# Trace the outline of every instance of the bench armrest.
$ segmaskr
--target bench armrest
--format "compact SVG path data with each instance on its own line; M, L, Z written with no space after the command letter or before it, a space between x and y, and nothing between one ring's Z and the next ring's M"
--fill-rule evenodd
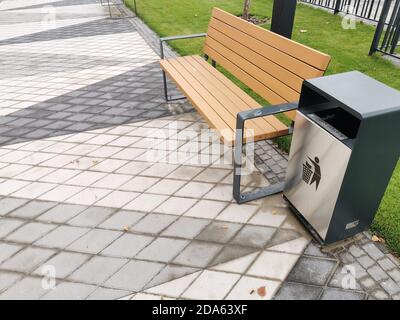
M281 104L268 107L265 107L257 109L253 109L245 111L243 111L237 114L237 129L241 128L243 129L244 120L245 121L251 119L267 116L290 111L294 110L298 108L298 103L283 103L285 104Z
M206 33L199 33L199 34L181 35L176 36L172 36L164 37L160 38L160 41L163 42L173 40L189 39L192 38L204 37L208 34Z
M204 37L208 34L206 33L198 33L200 34L181 35L176 36L172 36L164 37L160 38L160 55L161 59L164 59L164 50L163 43L168 41L175 40L191 39L194 38Z
M241 112L237 114L236 132L236 136L234 152L234 168L233 191L233 195L238 204L257 199L280 192L283 190L284 183L279 183L266 187L264 187L258 190L245 193L241 193L241 177L242 161L243 143L244 127L245 121L261 117L274 115L280 113L298 109L298 103L285 103L269 107L249 110ZM292 131L292 125L289 129L289 135Z

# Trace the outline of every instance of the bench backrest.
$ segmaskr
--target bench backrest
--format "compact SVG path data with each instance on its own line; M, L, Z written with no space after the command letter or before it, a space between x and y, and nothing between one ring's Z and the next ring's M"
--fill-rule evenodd
M203 52L271 104L275 104L298 101L303 80L322 76L327 68L330 61L330 56L257 26L220 9L214 7L208 29ZM294 113L288 114L292 118Z

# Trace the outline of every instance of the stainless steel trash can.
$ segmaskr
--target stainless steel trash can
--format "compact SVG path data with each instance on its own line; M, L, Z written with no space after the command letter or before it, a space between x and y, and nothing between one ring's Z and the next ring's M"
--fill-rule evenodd
M348 238L369 227L377 210L389 180L399 158L400 148L400 92L389 87L359 72L349 72L310 80L304 82L296 118L287 171L284 195L293 210L304 224L321 243L327 244Z

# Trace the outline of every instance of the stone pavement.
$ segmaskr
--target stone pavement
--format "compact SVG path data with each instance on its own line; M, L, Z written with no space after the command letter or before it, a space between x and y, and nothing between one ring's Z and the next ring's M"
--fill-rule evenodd
M157 63L158 57L147 38L146 27L137 19L108 19L108 9L93 0L9 0L0 3L0 241L0 299L250 299L333 298L338 297L359 298L398 298L399 268L397 259L377 248L366 236L349 247L335 248L324 254L314 243L292 215L280 195L238 206L232 199L232 178L231 151L220 144L217 137L187 103L164 104L161 75ZM243 180L243 187L249 189L270 182L256 169ZM350 281L334 280L343 263L358 266ZM360 279L352 287L353 278ZM351 284L343 289L343 282Z

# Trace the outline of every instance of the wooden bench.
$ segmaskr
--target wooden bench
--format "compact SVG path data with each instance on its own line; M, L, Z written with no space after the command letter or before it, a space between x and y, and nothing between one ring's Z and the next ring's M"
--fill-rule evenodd
M172 79L201 115L206 119L210 126L218 131L224 143L231 146L236 144L235 159L234 197L240 203L278 192L282 189L282 185L271 187L255 194L240 194L240 175L242 148L243 142L275 138L290 133L290 128L273 115L283 112L293 121L303 81L312 78L322 76L327 68L331 57L322 53L245 21L218 8L214 8L207 33L191 35L161 38L161 58L160 62L163 72L165 95L167 101L174 100L168 94L166 74ZM205 60L198 55L164 59L163 41L194 38L206 36L203 52ZM264 108L251 97L216 69L216 64L220 65L232 75L270 103L278 106ZM207 62L210 58L212 65Z

